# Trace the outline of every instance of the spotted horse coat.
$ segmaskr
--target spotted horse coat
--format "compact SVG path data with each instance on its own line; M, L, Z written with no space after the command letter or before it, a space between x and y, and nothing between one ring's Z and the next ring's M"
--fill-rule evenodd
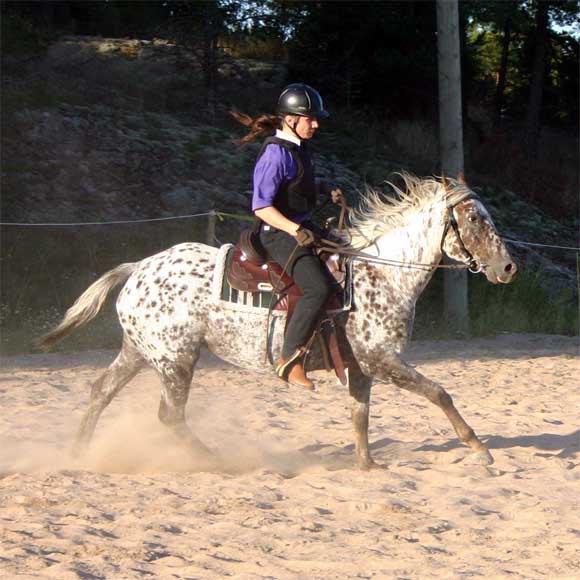
M353 419L357 462L362 469L374 466L369 452L368 433L370 391L373 381L387 382L425 397L443 410L460 438L473 450L472 460L487 464L493 462L492 456L461 416L443 387L427 378L405 362L402 355L411 336L416 302L444 255L482 271L491 283L509 283L517 270L482 202L462 181L425 179L404 175L405 190L396 188L397 199L386 199L370 191L362 199L360 208L351 212L348 239L351 248L361 253L352 263L355 308L336 317L337 331L342 351L350 371L350 394L353 398ZM121 352L92 388L90 404L81 422L74 449L80 453L89 443L100 415L118 392L146 365L156 368L162 379L159 419L198 451L212 454L186 425L185 410L194 370L203 344L217 356L240 367L255 370L264 358L267 317L265 310L225 308L223 302L212 298L214 267L220 250L197 243L183 243L139 262L123 264L107 273L88 288L67 312L62 322L39 342L48 348L96 316L113 287L125 283L117 300L117 310L124 333ZM283 324L279 324L273 336L274 360L281 346ZM322 362L316 355L309 359L309 368L322 368Z

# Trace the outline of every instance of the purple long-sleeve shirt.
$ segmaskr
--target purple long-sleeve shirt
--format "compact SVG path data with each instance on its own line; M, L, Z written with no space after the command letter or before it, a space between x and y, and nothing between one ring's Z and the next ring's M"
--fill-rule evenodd
M252 210L253 211L274 205L274 199L281 186L295 178L298 170L297 165L293 158L291 153L286 149L276 144L270 143L266 148L260 158L255 165L253 177L253 187ZM291 218L297 223L302 223L311 217L311 211Z

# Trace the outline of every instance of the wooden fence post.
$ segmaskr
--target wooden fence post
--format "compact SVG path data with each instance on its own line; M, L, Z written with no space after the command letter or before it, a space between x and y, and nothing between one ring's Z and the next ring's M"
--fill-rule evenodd
M458 0L437 0L437 26L439 97L439 117L441 164L443 176L457 178L464 168L462 117L460 49L458 7ZM446 318L449 329L460 335L467 335L469 331L468 292L467 272L458 270L446 270L444 274L444 294Z

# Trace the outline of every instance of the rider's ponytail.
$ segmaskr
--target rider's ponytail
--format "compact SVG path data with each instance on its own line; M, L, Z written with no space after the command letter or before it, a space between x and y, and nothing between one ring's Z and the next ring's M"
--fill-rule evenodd
M253 142L259 137L271 134L280 127L281 119L279 115L260 115L254 119L247 115L238 111L233 110L229 113L239 122L250 129L250 132L242 138L234 141L237 144L245 144Z

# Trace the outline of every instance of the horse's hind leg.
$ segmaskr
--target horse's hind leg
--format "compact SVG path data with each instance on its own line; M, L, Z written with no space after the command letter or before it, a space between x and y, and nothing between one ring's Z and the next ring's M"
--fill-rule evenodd
M492 464L494 460L492 456L473 430L465 421L455 407L451 397L442 386L430 380L405 363L400 357L394 355L387 358L385 362L386 368L386 377L390 378L396 386L423 396L443 410L460 439L469 446L474 453L471 461L486 465Z
M145 365L145 361L141 355L131 343L124 339L121 350L116 358L103 374L98 378L92 386L89 407L82 418L73 449L73 455L80 455L88 446L92 437L100 415L118 393Z
M187 425L185 418L185 409L189 395L194 369L199 357L199 348L197 348L189 361L165 363L158 367L163 382L158 416L161 422L168 427L192 450L197 454L201 454L205 456L210 456L211 452L194 434Z

